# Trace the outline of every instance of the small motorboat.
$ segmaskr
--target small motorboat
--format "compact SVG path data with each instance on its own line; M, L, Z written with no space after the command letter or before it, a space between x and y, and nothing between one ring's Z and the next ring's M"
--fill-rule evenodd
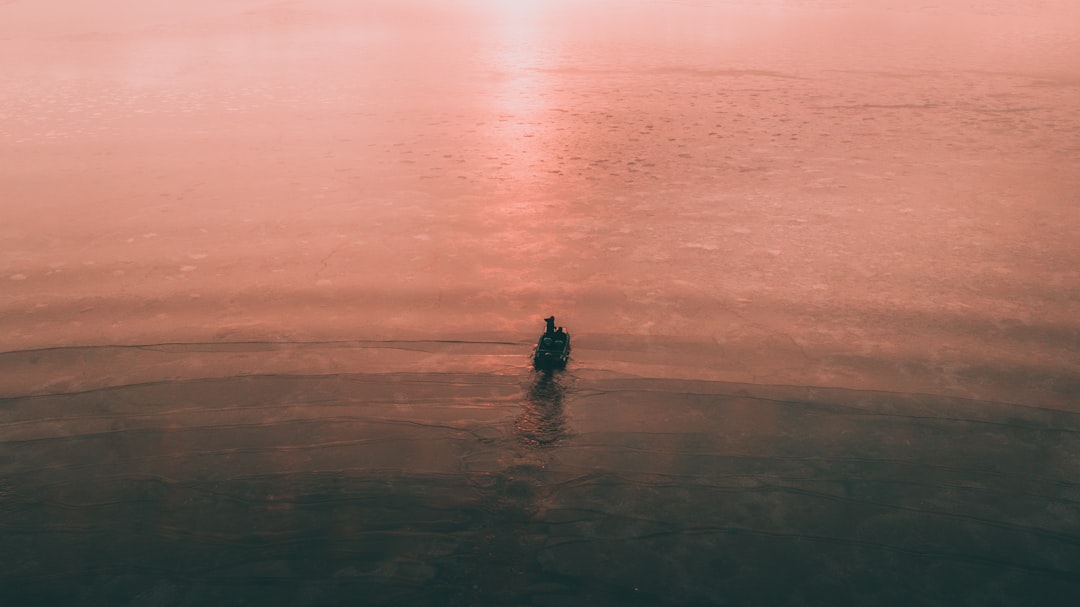
M561 327L554 327L554 316L545 319L547 323L547 329L539 338L533 357L533 361L535 369L562 369L566 367L569 358L570 348L570 334Z

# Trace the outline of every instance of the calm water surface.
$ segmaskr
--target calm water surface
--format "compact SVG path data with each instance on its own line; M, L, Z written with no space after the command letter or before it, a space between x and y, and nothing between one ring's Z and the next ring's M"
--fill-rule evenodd
M3 5L3 52L21 58L4 70L3 173L5 196L2 320L8 350L53 345L204 340L442 337L529 338L539 317L555 311L566 325L584 330L599 350L626 350L613 336L693 341L708 351L672 364L726 379L901 387L895 368L909 366L924 390L974 392L1004 371L1020 369L1041 389L1077 372L1077 226L1080 48L1072 3L911 6L888 2L871 9L842 2L578 2L350 3L325 0L302 5L259 1L76 7L16 1Z
M11 515L0 529L17 604L341 604L359 595L376 604L546 605L661 604L950 604L1063 600L1076 590L1076 414L1080 378L1080 12L1074 2L847 2L843 0L551 2L313 1L164 2L8 0L0 8L0 506ZM574 358L567 374L537 377L526 366L529 346L549 313L574 333Z
M674 338L713 346L707 363L690 375L724 366L727 379L859 384L869 364L915 365L938 391L1021 367L1034 376L1076 374L1078 137L1080 49L1071 2L1045 2L1027 9L1008 2L927 6L885 3L872 9L842 2L462 2L274 3L256 2L70 6L9 1L1 9L5 66L3 140L3 319L6 350L49 345L240 339L494 337L528 340L540 317L556 311L565 325L587 331L601 350L615 347L607 336Z

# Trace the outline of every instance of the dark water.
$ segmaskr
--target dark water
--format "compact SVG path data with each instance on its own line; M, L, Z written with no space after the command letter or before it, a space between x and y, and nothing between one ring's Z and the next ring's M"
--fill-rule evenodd
M914 394L637 378L583 370L548 373L528 369L527 345L474 344L476 349L517 351L498 372L279 372L272 369L277 358L322 354L339 358L366 345L232 345L230 355L247 360L247 373L222 377L177 377L3 399L4 441L0 443L4 592L6 604L151 605L746 605L773 604L957 605L1071 604L1079 592L1080 417L1075 413L1006 403ZM152 347L156 361L189 367L221 345ZM74 354L87 365L115 364L116 350L38 352L40 366ZM410 351L466 357L465 344L409 343Z
M1 605L1074 605L1080 593L1080 424L1080 42L1072 0L912 3L831 0L570 2L269 0L167 2L0 0L0 594ZM549 313L575 334L568 371L542 375L528 368L529 349Z

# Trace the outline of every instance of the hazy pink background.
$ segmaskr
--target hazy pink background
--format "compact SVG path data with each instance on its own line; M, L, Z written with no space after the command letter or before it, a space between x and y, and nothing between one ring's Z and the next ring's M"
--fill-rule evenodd
M400 0L0 0L0 547L0 605L561 605L1068 605L1080 592L1080 300L1080 4L1076 0L808 1ZM550 313L575 336L569 368L549 375L531 369L530 348Z
M483 2L57 1L0 2L0 351L76 345L242 340L475 339L528 343L551 312L578 336L578 363L621 372L783 383L902 388L1037 401L1068 394L1080 373L1080 29L1076 2L846 2L842 0L748 2Z

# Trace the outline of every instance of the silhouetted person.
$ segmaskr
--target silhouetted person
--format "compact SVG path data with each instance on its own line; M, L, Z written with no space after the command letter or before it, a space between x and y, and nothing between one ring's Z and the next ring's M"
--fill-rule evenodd
M552 316L544 319L546 323L546 333L550 334L555 332L555 318L556 317Z

